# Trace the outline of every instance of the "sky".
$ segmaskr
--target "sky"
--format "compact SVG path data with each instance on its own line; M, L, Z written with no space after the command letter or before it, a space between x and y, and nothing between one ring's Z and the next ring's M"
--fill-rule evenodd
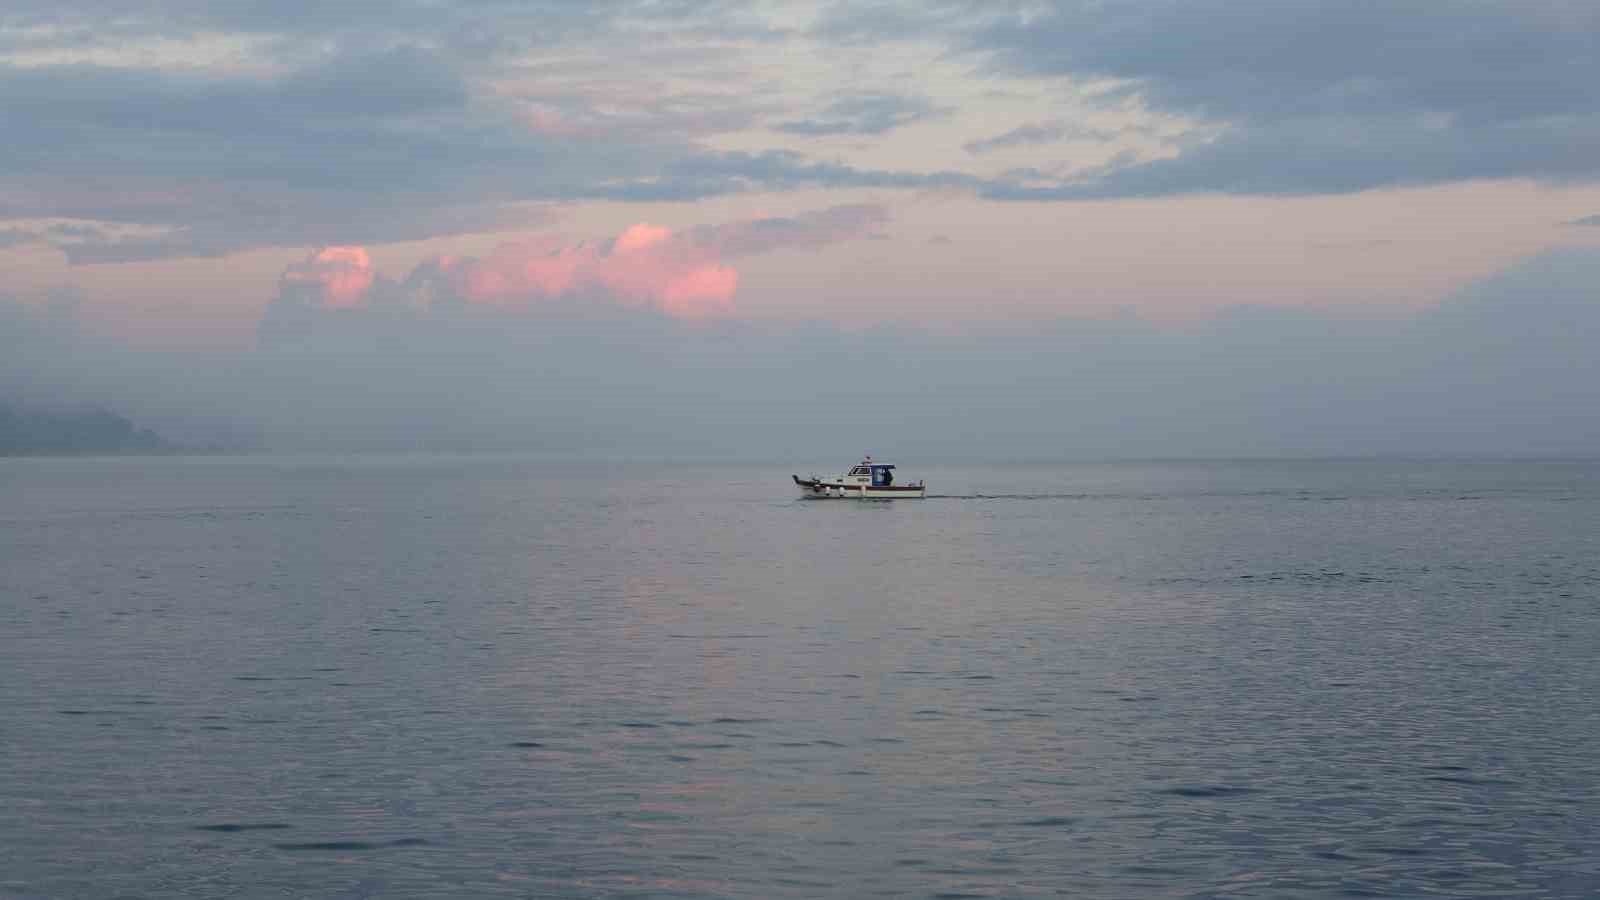
M1600 6L1589 0L1353 3L1334 0L958 3L499 2L11 0L0 18L0 393L33 402L110 404L174 436L298 447L515 448L644 456L884 450L1009 456L1600 452L1594 345L1600 326Z

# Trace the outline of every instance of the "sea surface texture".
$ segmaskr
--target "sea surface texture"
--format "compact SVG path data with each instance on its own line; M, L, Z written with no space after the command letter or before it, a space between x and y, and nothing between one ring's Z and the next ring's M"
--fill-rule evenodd
M800 501L789 474L832 474L852 460L725 466L622 465L436 456L0 460L0 896L33 898L190 897L1593 897L1600 888L1600 464L1565 462L1261 462L920 467L904 460L900 478L928 478L926 501Z

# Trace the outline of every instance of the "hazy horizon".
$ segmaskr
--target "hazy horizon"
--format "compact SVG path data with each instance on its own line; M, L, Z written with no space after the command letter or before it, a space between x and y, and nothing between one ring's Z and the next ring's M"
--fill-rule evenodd
M299 307L298 334L271 336L283 298L265 311L261 346L238 353L138 349L90 332L65 309L8 304L9 345L0 369L13 400L103 405L180 443L280 449L517 450L667 458L768 458L791 450L817 456L870 448L904 457L1067 459L1424 456L1580 456L1600 452L1600 367L1591 344L1600 331L1600 254L1572 250L1543 254L1410 317L1361 318L1308 311L1239 307L1200 323L1162 324L1132 318L1063 320L1036 326L947 335L887 326L853 333L818 321L796 330L736 319L689 323L600 304L551 310L478 310L439 301L349 311Z

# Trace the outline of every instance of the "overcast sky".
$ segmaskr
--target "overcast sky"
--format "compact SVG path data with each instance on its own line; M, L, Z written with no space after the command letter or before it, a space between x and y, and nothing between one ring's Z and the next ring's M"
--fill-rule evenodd
M1355 3L1339 0L966 3L469 2L143 2L11 0L0 24L0 394L122 405L174 432L249 432L277 445L529 446L696 455L741 445L740 456L843 441L848 455L876 428L873 445L1023 455L1443 452L1600 452L1600 431L1572 405L1600 408L1593 348L1600 322L1600 6L1589 0Z

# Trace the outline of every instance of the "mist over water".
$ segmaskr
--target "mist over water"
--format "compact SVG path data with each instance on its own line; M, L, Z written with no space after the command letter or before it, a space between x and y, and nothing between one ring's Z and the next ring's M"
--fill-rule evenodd
M23 897L298 895L811 897L818 896L1588 896L1597 878L1600 598L1600 466L1582 462L1296 462L925 467L901 458L901 476L929 480L928 500L891 502L794 500L790 471L831 473L850 460L731 466L598 465L502 456L284 456L198 459L0 460L0 895Z
M1403 316L1362 316L1307 309L1236 308L1190 326L1128 319L1073 319L957 329L790 323L734 318L686 322L589 296L517 309L392 297L359 309L294 306L292 291L264 312L259 346L235 351L140 352L78 331L69 315L0 300L0 400L101 404L178 443L291 450L526 451L642 459L781 459L792 453L828 459L843 448L951 459L1012 459L1412 455L1443 456L1567 456L1600 454L1600 355L1599 254L1574 249L1546 254L1476 284L1434 308ZM287 309L294 328L275 331Z

